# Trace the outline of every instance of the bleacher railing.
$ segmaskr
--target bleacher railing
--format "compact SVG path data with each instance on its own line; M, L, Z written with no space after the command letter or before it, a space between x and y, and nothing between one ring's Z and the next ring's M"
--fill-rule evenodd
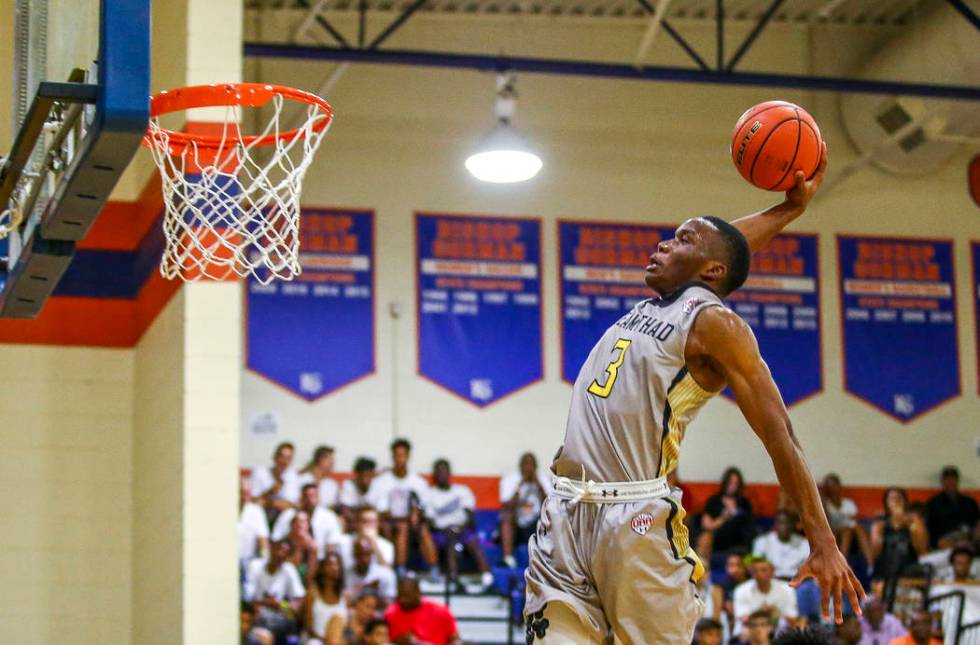
M945 636L945 645L959 645L965 628L963 624L963 614L965 602L965 594L961 591L955 590L927 598L927 609L932 612L937 611L942 611L942 625ZM976 630L976 637L980 638L980 630Z

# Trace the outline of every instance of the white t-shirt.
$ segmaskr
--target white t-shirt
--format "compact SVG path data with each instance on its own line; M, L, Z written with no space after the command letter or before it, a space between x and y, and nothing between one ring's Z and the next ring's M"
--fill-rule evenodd
M520 472L514 471L501 478L499 486L500 503L504 504L511 500L515 493L518 492L518 502L516 510L516 523L522 527L527 527L536 523L540 515L543 500L537 487L530 483L524 482ZM537 478L546 496L551 492L551 483L549 479L539 474Z
M798 618L797 600L795 591L785 582L775 579L771 581L769 593L763 593L758 589L755 580L749 580L737 586L734 591L733 598L735 621L735 634L741 634L743 630L742 619L765 606L773 606L780 612L780 624L785 626L785 618Z
M318 483L318 489L319 505L328 508L334 507L337 503L339 487L336 481L330 477L325 477ZM297 485L301 494L304 487L308 484L315 482L314 477L311 473L298 474Z
M396 577L392 568L373 563L369 567L367 573L362 576L352 569L345 573L346 589L349 597L356 598L365 587L374 587L382 598L387 602L393 601L397 594L397 584Z
M274 485L276 481L271 468L263 466L253 469L251 476L251 488L253 497L260 497ZM297 504L300 496L299 475L294 469L290 468L285 471L282 476L283 485L278 494L277 498L284 499L292 504Z
M289 562L284 562L275 573L269 573L266 567L267 559L255 559L249 564L244 585L244 596L247 601L255 601L271 595L278 601L299 599L305 597L305 589L298 573L293 564Z
M825 500L824 505L830 527L834 530L838 530L846 528L852 528L856 525L858 513L857 507L854 501L849 498L842 498L840 507L834 506L829 500Z
M342 559L345 570L350 571L354 565L354 560L353 547L357 536L353 534L342 534L335 549ZM392 542L379 535L374 538L377 542L378 548L385 562L383 563L378 562L377 555L373 556L372 563L382 564L385 566L392 566L395 561L395 548Z
M469 517L467 512L475 509L475 496L470 488L461 484L450 484L449 488L444 490L436 486L430 487L427 492L424 505L426 516L431 520L434 527L440 531L454 526L462 526L466 524Z
M775 570L775 576L781 578L793 578L796 574L798 569L805 561L809 555L810 549L808 542L802 537L797 534L792 534L788 542L781 542L775 532L768 532L756 538L753 543L752 554L764 556L772 564Z
M247 502L241 507L237 525L239 545L239 557L242 562L247 562L257 556L257 540L261 538L269 539L270 534L266 516L262 508L253 502Z
M335 545L340 541L342 534L341 524L336 514L331 510L318 506L314 511L310 520L311 532L318 551L318 557L322 558L328 546ZM291 523L297 512L297 509L291 508L280 513L273 527L272 534L273 541L281 540L289 534Z
M325 637L327 627L334 616L340 616L346 620L348 613L346 605L343 598L336 604L331 605L324 602L317 591L311 591L314 595L312 610L312 631L318 636Z
M410 510L410 497L413 492L421 505L424 501L428 483L420 476L413 473L408 473L402 478L397 477L391 470L382 473L373 479L368 496L375 496L379 505L376 510L383 513L388 512L392 518L407 518Z
M339 500L339 505L350 508L371 507L377 509L380 505L376 489L370 485L368 489L365 493L361 493L353 479L348 479L343 482L340 487Z

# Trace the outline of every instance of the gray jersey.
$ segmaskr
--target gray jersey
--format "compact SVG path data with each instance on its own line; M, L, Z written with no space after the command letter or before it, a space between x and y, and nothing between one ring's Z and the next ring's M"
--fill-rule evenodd
M725 305L714 292L700 284L689 284L667 299L653 298L639 303L606 331L583 364L574 386L563 446L552 467L556 474L576 479L585 478L605 482L648 480L667 475L677 467L680 446L686 427L707 400L718 393L705 391L692 378L685 367L685 348L689 332L698 314L706 308Z

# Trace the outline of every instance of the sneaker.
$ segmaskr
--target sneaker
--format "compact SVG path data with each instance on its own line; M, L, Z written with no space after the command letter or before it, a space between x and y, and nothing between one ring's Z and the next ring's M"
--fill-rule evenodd
M515 569L517 568L517 561L513 555L507 555L502 558L504 563L508 568Z
M481 578L481 585L484 591L491 590L494 586L494 582L495 582L493 574L489 571L487 571L482 573Z
M427 575L427 579L429 582L438 583L443 582L444 579L438 566L433 566L429 571Z

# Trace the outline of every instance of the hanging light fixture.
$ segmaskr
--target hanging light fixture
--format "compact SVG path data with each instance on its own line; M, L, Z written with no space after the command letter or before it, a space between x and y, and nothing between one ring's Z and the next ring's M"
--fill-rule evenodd
M496 183L514 183L528 180L537 175L543 165L541 158L533 151L523 136L510 124L515 113L517 93L514 87L516 80L511 74L500 74L497 78L497 91L494 110L497 124L478 146L475 152L466 159L465 166L472 175L482 181Z

